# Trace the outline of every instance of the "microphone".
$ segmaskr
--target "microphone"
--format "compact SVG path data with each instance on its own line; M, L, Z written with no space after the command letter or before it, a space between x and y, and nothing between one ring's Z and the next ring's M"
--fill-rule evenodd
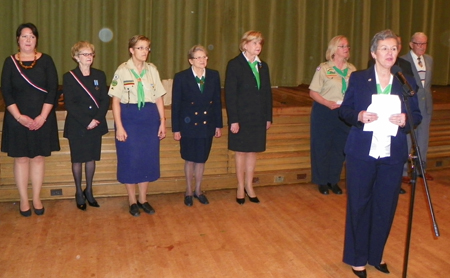
M411 86L403 74L401 68L397 65L393 65L391 68L390 72L397 77L397 79L401 82L403 86L402 87L405 93L409 96L413 96L415 93Z

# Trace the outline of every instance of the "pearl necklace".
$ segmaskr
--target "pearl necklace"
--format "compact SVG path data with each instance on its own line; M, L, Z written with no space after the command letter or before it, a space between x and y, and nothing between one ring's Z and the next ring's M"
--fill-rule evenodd
M20 50L17 55L18 56L19 64L25 69L30 69L34 67L36 63L37 59L37 52L35 49L35 53L34 60L30 66L27 66L23 64L20 58Z

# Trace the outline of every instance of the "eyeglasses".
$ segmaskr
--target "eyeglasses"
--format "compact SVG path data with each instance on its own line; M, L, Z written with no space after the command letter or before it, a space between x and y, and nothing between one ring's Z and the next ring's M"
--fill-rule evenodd
M427 45L427 43L424 43L412 42L413 44L419 46L419 47L423 47Z
M95 55L95 53L79 53L78 56L90 57L94 57Z
M383 53L388 53L389 51L393 52L397 52L398 50L399 49L395 46L390 48L386 46L383 46L377 49L378 50Z
M144 51L150 52L151 50L151 48L147 47L135 47L134 49L140 50L141 51L146 50Z
M344 49L345 48L349 49L352 48L348 45L341 45L336 47Z
M208 56L200 56L198 57L193 57L192 59L196 60L200 60L204 59L207 60L208 58Z

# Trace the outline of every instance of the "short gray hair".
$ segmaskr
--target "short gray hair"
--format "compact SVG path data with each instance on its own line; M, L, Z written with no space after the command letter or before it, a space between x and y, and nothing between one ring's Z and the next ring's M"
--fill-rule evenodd
M375 34L371 41L371 44L370 51L375 53L378 47L378 42L382 40L385 40L390 38L394 38L397 42L398 44L398 40L396 35L392 30L388 29L386 29Z

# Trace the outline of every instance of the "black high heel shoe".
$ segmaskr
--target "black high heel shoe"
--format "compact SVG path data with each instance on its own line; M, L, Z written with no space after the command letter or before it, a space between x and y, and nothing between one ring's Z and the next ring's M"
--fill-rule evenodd
M243 205L245 202L245 198L236 198L236 201L239 205Z
M19 207L19 211L22 216L26 217L30 217L32 213L31 212L31 207L29 210L25 211L21 211Z
M254 197L250 197L245 189L244 190L245 194L246 194L250 201L254 203L258 203L260 202L258 198L256 196Z
M93 202L90 202L89 199L88 200L85 190L86 192L86 188L84 191L83 189L83 194L87 201L89 205L89 206L96 207L100 207L100 206L94 198L92 196Z
M78 209L85 211L86 209L86 205L84 197L84 193L83 196L83 204L79 204L77 198L77 194L75 194L76 205Z
M40 208L42 209L36 209L33 205L33 207L35 214L39 216L44 214L45 212L45 207Z
M367 274L366 269L362 270L357 270L353 269L353 268L352 266L352 270L354 274L360 278L366 278L367 276Z
M388 274L391 272L388 269L387 265L386 263L382 263L382 264L377 265L379 266L374 266L376 269L384 273Z

